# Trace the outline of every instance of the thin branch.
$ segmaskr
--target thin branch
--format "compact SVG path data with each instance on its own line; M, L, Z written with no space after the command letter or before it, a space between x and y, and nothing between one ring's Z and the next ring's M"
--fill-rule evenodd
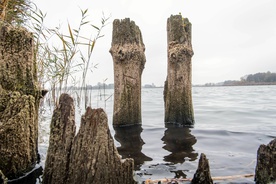
M145 182L145 184L155 184L160 183L160 182L164 184L175 181L178 182L192 181L192 179L190 178L178 178L170 179L164 178L166 179L154 179L156 180L147 179ZM249 178L254 177L254 174L245 174L241 175L236 175L228 176L212 177L213 182L214 181L223 180L233 180L243 178Z

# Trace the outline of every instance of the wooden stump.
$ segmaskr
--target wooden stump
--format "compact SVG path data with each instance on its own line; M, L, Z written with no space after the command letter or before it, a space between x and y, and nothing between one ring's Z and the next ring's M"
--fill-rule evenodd
M71 152L70 159L69 170L69 174L67 183L88 183L105 183L120 184L135 183L133 178L133 174L134 164L133 159L129 159L121 160L116 148L112 137L109 130L106 113L101 109L92 109L88 107L85 114L82 117L80 130L74 140Z
M255 174L255 180L257 184L265 184L269 183L276 182L276 139L274 139L267 145L261 145L258 150L257 155L257 162Z
M190 126L194 124L194 115L192 101L192 94L191 90L192 86L192 71L191 58L193 55L191 40L191 24L187 18L183 18L179 15L172 16L167 20L167 24L168 58L168 62L167 77L164 88L165 115L165 123L175 123Z
M13 27L2 22L0 22L0 170L10 179L16 178L33 169L39 158L37 145L38 137L38 113L39 101L42 95L42 91L37 87L36 64L34 61L33 48L33 35L24 29L17 27Z
M75 121L75 114L74 101L70 96L66 94L62 94L59 100L59 104L54 111L51 123L50 136L49 146L46 159L43 179L43 183L48 184L53 183L51 184L58 183L66 183L69 167L69 159L72 145L76 130Z
M208 159L207 159L205 154L203 153L201 153L198 166L196 173L195 173L191 183L194 184L213 184L213 181L211 177L209 164Z
M43 184L53 184L57 183L62 184L71 184L80 183L85 184L96 183L129 184L136 183L133 178L133 172L134 164L133 159L129 159L121 160L109 130L106 113L101 109L91 109L89 106L86 110L86 113L82 116L80 128L78 133L75 137L75 128L74 115L73 100L67 95L63 94L60 99L59 105L54 113L51 125L51 136L47 159L43 179Z
M110 51L113 58L114 68L114 102L113 121L113 125L124 125L141 124L141 77L144 67L146 60L144 52L145 48L140 30L133 20L131 22L129 18L125 18L127 19L121 20L115 19L113 23L113 28L112 45Z

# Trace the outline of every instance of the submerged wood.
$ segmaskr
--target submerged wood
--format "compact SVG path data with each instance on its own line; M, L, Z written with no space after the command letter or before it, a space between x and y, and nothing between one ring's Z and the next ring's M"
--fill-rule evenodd
M37 85L37 81L36 64L34 60L33 45L33 35L25 29L18 27L14 27L10 25L0 22L0 168L5 176L11 179L17 178L27 172L33 169L35 165L39 160L38 149L38 113L39 101L42 96L42 92Z
M181 15L172 15L167 21L167 38L168 46L167 50L168 54L167 78L165 82L164 91L165 113L165 123L175 123L190 126L194 124L194 116L192 100L192 94L191 90L192 86L192 68L191 59L193 55L191 40L191 24L187 18L182 18Z
M91 109L89 106L83 116L82 115L80 129L75 137L75 127L73 101L68 95L63 94L60 99L59 105L54 113L51 125L51 136L47 159L45 165L45 171L43 177L43 184L50 184L58 183L63 184L70 184L81 183L85 184L96 183L129 184L136 183L133 177L134 164L133 159L129 159L121 160L109 130L107 116L103 109Z
M31 171L30 172L25 174L25 175L15 179L11 180L8 181L8 184L37 184L38 182L38 181L41 181L41 177L43 173L43 169L42 166L38 166L40 167L36 167ZM42 182L39 182L40 183Z
M258 184L264 184L269 183L276 182L276 139L274 139L267 145L260 145L260 146L257 152L257 163L255 173L255 182Z
M191 182L191 184L213 184L213 181L211 177L209 164L208 159L207 159L205 154L203 153L201 153L199 161L198 167Z
M3 174L1 170L0 171L0 184L7 184L7 180L8 181L4 174Z
M113 58L114 68L114 100L113 121L113 125L124 125L141 124L141 77L144 67L146 60L144 52L145 48L140 30L138 26L132 21L128 18L121 20L116 19L113 23L113 29L112 42L110 52Z

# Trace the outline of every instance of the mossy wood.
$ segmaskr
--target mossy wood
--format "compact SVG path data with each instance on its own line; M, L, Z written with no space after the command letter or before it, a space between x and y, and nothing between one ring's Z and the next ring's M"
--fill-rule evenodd
M113 121L113 125L126 125L141 124L141 77L144 67L146 60L144 52L145 48L140 30L138 26L132 21L128 18L122 20L114 19L113 26L112 45L110 51L113 58L114 68L114 100Z
M212 180L210 171L209 162L204 153L201 153L198 165L198 167L191 182L191 184L213 184L213 180Z
M256 184L262 184L271 183L275 183L276 181L276 139L274 139L267 145L260 145L260 146L257 152L257 163L255 171L255 180Z
M191 40L191 24L187 18L184 18L180 15L172 15L167 21L167 40L168 44L167 53L168 60L167 71L167 77L164 88L165 115L165 123L175 123L190 126L194 124L194 116L192 100L192 82L191 84L192 76L192 68L191 59L193 55Z
M87 184L93 183L94 184L106 183L119 184L129 184L136 183L133 178L134 163L133 159L129 159L121 160L109 130L106 113L101 109L91 109L89 106L86 110L86 113L82 116L80 128L76 136L75 135L74 107L72 98L65 94L62 94L60 98L58 107L55 109L52 120L51 125L50 145L49 145L43 178L43 184L53 184L57 183L62 184L74 184L78 183Z
M48 149L43 178L43 183L47 184L54 183L59 183L61 184L66 182L68 176L69 164L69 159L72 145L76 130L75 121L75 114L74 101L70 96L66 94L62 94L59 100L59 104L55 110L54 110L51 122L49 146Z
M37 84L36 64L34 60L33 45L33 35L25 29L18 27L13 27L0 21L0 170L2 170L3 174L10 179L16 178L33 169L39 158L37 145L38 137L38 113L39 101L42 96L42 93Z

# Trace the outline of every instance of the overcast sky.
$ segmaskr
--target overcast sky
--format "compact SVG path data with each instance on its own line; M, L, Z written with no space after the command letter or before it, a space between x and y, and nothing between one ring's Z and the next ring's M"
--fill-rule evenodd
M181 13L183 17L187 17L192 24L192 42L194 53L192 60L192 84L203 84L211 82L220 82L226 80L238 80L243 76L247 74L267 71L276 72L276 0L163 0L52 0L32 0L42 11L47 14L46 21L46 26L53 27L63 24L67 25L67 20L73 25L79 22L80 18L80 9L89 9L89 20L96 25L100 25L100 21L103 12L107 16L111 15L110 22L103 30L104 37L99 40L94 51L93 60L94 63L99 63L98 69L94 70L93 75L89 74L89 83L95 84L102 81L107 78L107 83L113 83L113 61L109 51L111 46L112 26L113 19L123 19L127 17L134 21L140 28L145 46L146 63L142 78L142 84L149 84L153 83L158 86L163 85L167 74L167 35L166 28L167 18L173 15Z

